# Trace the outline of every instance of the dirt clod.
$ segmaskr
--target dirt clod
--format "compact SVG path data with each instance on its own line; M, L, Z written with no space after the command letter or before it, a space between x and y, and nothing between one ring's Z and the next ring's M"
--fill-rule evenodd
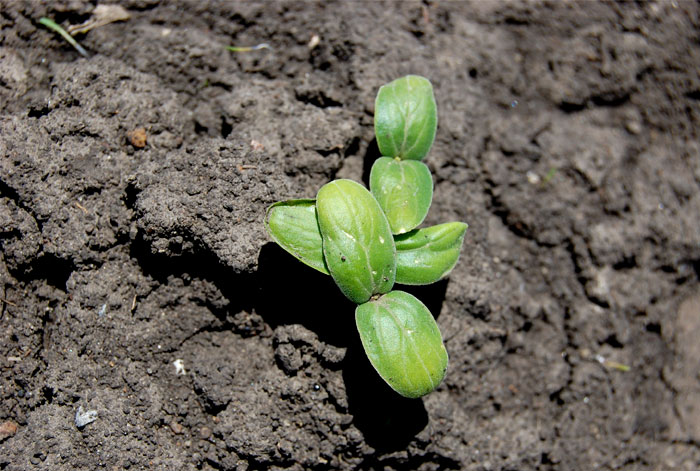
M200 438L207 440L211 437L212 433L212 431L209 427L203 426L205 427L201 427L200 432Z
M10 437L14 436L18 429L18 423L11 421L6 421L0 424L0 442L1 442Z
M147 134L145 128L137 128L127 132L127 137L132 146L140 149L145 147L147 143Z

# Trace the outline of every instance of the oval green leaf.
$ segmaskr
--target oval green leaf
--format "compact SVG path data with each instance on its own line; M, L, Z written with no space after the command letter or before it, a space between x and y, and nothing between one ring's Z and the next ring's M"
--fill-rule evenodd
M376 98L374 123L377 142L382 155L402 159L421 160L429 151L435 137L437 126L437 110L431 83L428 79L414 75L409 75L393 81L381 87Z
M321 235L316 215L315 200L311 199L298 199L279 202L272 205L268 208L266 218L266 228L273 240L285 250L307 265L325 274L329 274L323 256Z
M322 240L324 258L329 271L334 280L346 297L358 304L364 303L373 295L390 291L394 283L396 270L395 246L388 222L378 203L368 190L354 181L341 179L326 184L318 191L316 203L317 214Z
M423 162L411 160L400 160L395 158L381 157L374 162L370 175L370 190L382 208L388 220L393 234L400 234L410 231L423 222L429 210L433 193L433 183L429 168Z
M458 261L465 233L468 226L461 222L451 222L412 231L395 237L397 251L397 271L396 282L407 285L424 285L433 283L448 275Z
M427 394L435 389L443 379L447 370L448 358L437 323L425 305L411 294L400 291L393 291L375 300L366 303L356 307L356 323L364 349L372 365L383 379L402 396L416 398Z

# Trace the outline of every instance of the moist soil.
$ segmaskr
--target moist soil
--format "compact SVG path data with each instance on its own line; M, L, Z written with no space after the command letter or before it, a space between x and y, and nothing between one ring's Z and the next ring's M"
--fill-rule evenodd
M101 26L76 37L91 55L84 57L37 20L48 16L66 28L93 19L97 1L3 2L0 25L0 469L94 470L103 469L299 470L303 469L454 470L696 470L700 464L700 144L700 5L681 1L622 3L515 1L503 2L197 2L124 1L130 19ZM271 242L263 226L266 207L277 200L313 197L320 186L337 177L366 182L371 164L379 155L373 136L374 97L380 85L411 72L431 79L439 109L437 140L425 161L433 173L436 192L426 225L455 220L470 224L460 261L447 280L411 291L427 304L441 328L451 360L446 379L436 391L417 401L401 398L382 382L364 355L354 325L353 308L329 278L300 263ZM225 47L263 44L270 47L232 53Z

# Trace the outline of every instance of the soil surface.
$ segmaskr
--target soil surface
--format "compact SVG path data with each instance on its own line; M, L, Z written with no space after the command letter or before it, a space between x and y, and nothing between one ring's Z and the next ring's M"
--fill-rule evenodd
M130 19L97 27L76 38L91 54L86 58L37 21L45 15L66 27L93 19L97 2L66 0L47 2L1 0L0 35L0 470L188 469L565 470L696 470L700 465L700 53L700 5L696 2L671 1L624 3L516 1L500 2L204 2L124 1ZM373 101L380 85L408 73L424 75L433 82L440 117L436 142L426 161L434 175L435 195L426 225L458 219L470 224L460 262L446 281L411 291L428 305L441 327L451 359L447 377L438 390L419 400L402 399L380 380L363 353L354 325L353 309L328 278L307 267L270 242L263 225L266 206L278 200L314 196L320 185L340 176L365 182L378 151L373 136ZM225 47L263 44L270 47L233 53Z

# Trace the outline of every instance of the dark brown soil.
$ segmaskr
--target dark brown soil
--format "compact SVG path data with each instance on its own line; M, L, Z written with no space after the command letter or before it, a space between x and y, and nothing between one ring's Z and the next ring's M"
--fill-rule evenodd
M700 465L700 45L700 6L695 1L620 3L514 1L506 2L192 2L124 1L132 18L94 29L77 39L92 54L86 59L37 21L47 15L66 27L89 19L97 1L2 2L0 19L0 470L188 469L565 470L696 470ZM435 180L435 196L427 224L459 219L470 224L461 260L447 281L414 291L438 318L451 359L444 385L421 400L402 400L381 381L365 357L354 328L353 309L328 278L299 263L269 241L263 228L264 209L276 200L314 196L319 186L339 176L364 182L377 151L373 136L373 102L379 85L411 72L433 81L440 117L436 142L427 159ZM226 45L249 46L267 42L271 48L229 53ZM92 410L97 420L78 428L75 421Z

